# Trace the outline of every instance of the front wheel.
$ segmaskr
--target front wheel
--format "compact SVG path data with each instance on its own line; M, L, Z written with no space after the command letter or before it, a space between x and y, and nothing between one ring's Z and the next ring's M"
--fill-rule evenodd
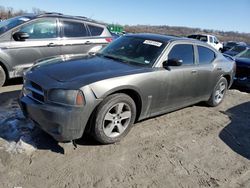
M207 104L214 107L219 105L223 100L225 96L227 89L228 85L227 81L223 76L217 83L210 98L207 102Z
M118 94L114 94L109 96L105 99L103 101L99 106L96 113L96 119L94 120L94 124L93 133L95 138L101 143L105 144L109 144L114 143L119 141L125 136L126 136L135 120L136 114L136 106L132 98L125 94L119 93Z

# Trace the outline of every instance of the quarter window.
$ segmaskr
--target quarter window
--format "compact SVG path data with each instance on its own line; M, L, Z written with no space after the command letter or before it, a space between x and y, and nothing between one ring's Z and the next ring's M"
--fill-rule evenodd
M168 55L168 59L175 59L182 60L184 65L187 65L194 64L194 54L193 45L187 44L178 44L173 47Z
M84 23L78 22L67 21L63 21L63 27L64 37L86 37L88 35Z
M208 64L212 62L215 58L215 53L211 50L205 47L199 46L198 45L199 60L199 64Z
M19 31L21 32L25 32L29 34L29 39L37 39L52 38L56 38L57 36L57 26L56 21L55 19L52 19L48 20L39 20L29 24L23 26Z
M104 28L92 25L88 24L88 27L92 36L100 36L102 33L104 29Z

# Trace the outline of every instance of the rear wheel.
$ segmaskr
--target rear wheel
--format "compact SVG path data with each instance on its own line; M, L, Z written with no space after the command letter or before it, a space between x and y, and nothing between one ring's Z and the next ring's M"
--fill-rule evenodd
M213 92L210 98L207 102L210 106L218 106L223 100L225 96L227 89L228 85L227 80L223 77L221 78L220 79L216 85L216 87L215 87Z
M6 80L6 75L4 70L0 64L0 86L1 88L4 84Z
M135 120L136 114L136 107L134 102L133 99L128 96L129 95L118 93L120 94L116 94L109 96L105 99L103 101L98 108L96 113L96 117L93 130L94 137L100 142L104 144L108 144L117 142L121 140L124 136L126 136Z

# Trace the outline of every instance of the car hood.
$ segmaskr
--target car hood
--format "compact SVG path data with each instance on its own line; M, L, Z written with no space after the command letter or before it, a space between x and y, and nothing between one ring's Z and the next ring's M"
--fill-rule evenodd
M102 57L96 56L88 56L84 55L86 56L82 56L70 57L68 58L64 56L55 58L37 64L30 70L35 74L37 73L41 75L46 75L55 80L61 82L72 82L81 80L81 85L86 85L93 82L105 79L132 74L140 73L144 72L148 72L152 70L152 68L141 66L129 64L110 59Z
M235 61L237 66L243 66L250 67L250 59L248 58L236 58Z

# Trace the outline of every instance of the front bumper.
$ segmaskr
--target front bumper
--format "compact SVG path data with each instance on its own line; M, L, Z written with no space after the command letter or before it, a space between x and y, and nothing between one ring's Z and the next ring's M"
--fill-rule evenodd
M77 139L82 137L85 128L87 124L89 118L88 114L84 108L85 107L73 107L54 105L36 102L27 96L20 96L19 103L23 112L25 116L29 118L35 122L37 126L38 126L58 141L69 141Z

